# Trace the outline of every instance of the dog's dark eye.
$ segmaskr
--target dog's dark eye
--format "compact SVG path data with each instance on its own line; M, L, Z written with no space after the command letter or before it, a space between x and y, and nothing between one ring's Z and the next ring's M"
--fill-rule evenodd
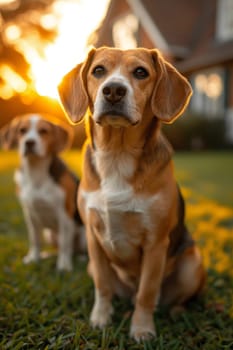
M22 135L26 133L27 132L27 128L23 127L22 126L19 130L19 133Z
M93 69L92 74L97 78L101 78L106 72L106 70L104 66L100 65L97 66Z
M39 132L40 135L44 135L48 134L48 130L44 128L40 128L38 132Z
M138 79L144 79L149 76L149 74L147 70L145 68L141 67L137 67L133 72L134 77Z

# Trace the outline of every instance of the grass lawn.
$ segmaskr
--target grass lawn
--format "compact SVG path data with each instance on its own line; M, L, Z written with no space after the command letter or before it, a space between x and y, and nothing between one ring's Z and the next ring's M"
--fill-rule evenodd
M179 153L175 154L176 174L187 202L187 222L201 248L208 274L208 284L204 295L198 300L190 302L186 311L172 316L165 310L158 309L155 315L158 336L156 340L139 344L134 343L128 336L132 306L128 300L114 300L115 312L112 325L106 328L103 332L91 329L88 320L93 302L93 284L86 272L86 263L75 256L75 267L72 273L58 273L55 269L56 258L52 257L37 264L26 266L22 265L22 258L27 250L27 236L20 206L15 198L13 180L13 170L18 161L15 152L0 153L0 349L54 349L71 350L75 349L128 350L146 349L151 350L190 350L201 349L210 350L233 349L233 153L222 152L214 153ZM80 173L80 158L76 150L63 155L75 172Z

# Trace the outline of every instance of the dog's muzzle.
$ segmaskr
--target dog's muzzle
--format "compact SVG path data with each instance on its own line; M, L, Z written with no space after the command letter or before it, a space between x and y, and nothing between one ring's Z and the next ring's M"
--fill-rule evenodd
M103 125L110 125L115 127L119 127L133 125L138 124L133 119L130 113L128 105L129 105L128 98L128 92L127 88L124 84L117 82L110 82L106 84L101 88L101 93L100 97L101 101L97 109L97 114L95 119L98 124Z
M24 154L25 156L31 154L35 154L35 146L36 144L34 140L28 139L30 140L25 141L24 150Z

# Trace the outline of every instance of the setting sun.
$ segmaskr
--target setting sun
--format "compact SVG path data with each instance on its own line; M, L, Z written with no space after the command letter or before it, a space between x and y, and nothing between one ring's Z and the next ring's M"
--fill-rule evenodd
M58 35L54 43L47 46L44 51L44 57L40 57L39 55L33 55L31 62L31 73L32 77L35 82L36 89L39 94L55 98L57 97L57 86L64 74L70 69L84 58L86 50L86 42L88 37L98 24L104 14L108 1L108 0L95 1L91 0L86 1L58 1L53 6L54 14L58 19ZM44 25L49 25L54 19L48 16L43 18L44 22Z
M49 40L42 42L39 36L34 30L27 29L22 18L20 26L16 23L12 22L6 25L4 32L5 41L15 47L18 52L24 56L29 67L27 73L32 83L28 86L15 72L13 76L12 69L6 62L2 79L5 84L0 86L0 94L4 99L8 99L18 92L29 94L31 90L35 90L40 95L57 99L57 86L64 74L82 60L85 56L87 49L87 39L98 26L106 11L109 0L56 0L48 9L38 17L32 10L27 19L32 25L39 24L45 31L53 30L56 34L53 40ZM10 3L10 0L3 3Z

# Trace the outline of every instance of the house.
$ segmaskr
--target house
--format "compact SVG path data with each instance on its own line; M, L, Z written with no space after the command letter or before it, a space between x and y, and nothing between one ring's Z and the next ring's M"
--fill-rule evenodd
M189 79L193 87L194 93L189 108L192 113L202 115L210 120L223 119L226 126L225 137L229 143L233 144L233 0L147 0L111 0L104 20L92 37L92 42L97 47L105 45L123 48L143 47L152 48L156 47L160 49L166 58L172 62L182 74Z

